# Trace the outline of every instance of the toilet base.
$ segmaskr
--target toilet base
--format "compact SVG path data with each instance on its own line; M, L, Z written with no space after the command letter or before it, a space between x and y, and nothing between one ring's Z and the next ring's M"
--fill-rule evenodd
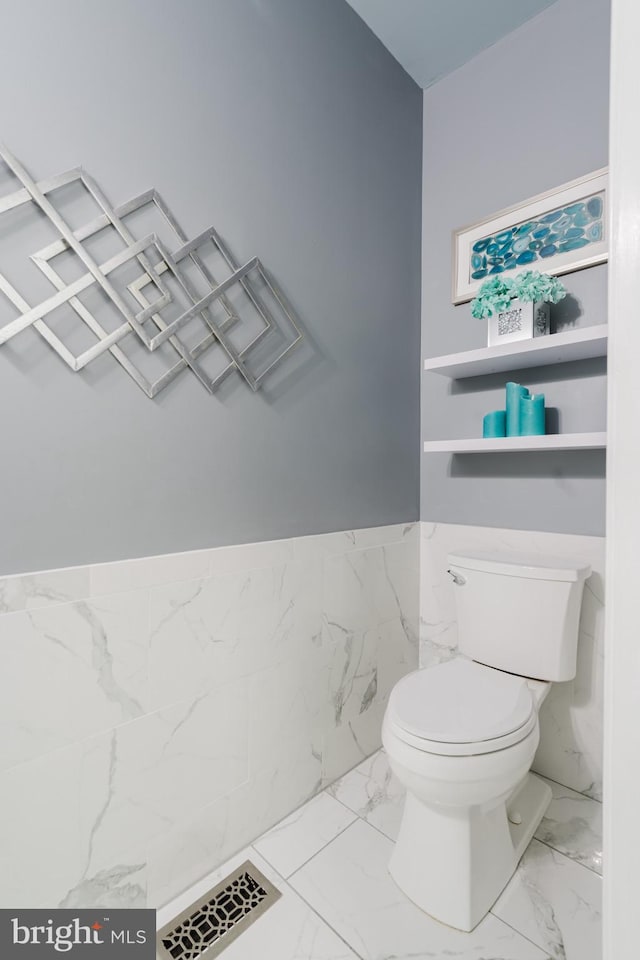
M390 874L402 891L418 906L439 921L463 931L471 931L488 912L508 882L543 816L552 796L550 787L530 772L512 794L492 807L459 808L427 806L408 791L400 833L389 864ZM521 821L514 824L508 817Z

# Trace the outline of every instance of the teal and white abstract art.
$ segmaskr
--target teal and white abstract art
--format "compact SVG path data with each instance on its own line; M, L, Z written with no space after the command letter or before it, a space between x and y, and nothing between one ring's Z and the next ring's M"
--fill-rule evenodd
M537 218L513 226L504 231L477 240L471 248L468 267L469 279L480 280L488 276L514 270L519 266L538 265L540 261L549 261L560 254L584 248L603 239L604 191L563 207L558 208Z
M607 170L602 170L496 214L481 223L455 231L454 237L453 303L460 303L471 299L483 281L488 277L504 273L514 274L521 270L532 268L555 274L564 273L606 260Z

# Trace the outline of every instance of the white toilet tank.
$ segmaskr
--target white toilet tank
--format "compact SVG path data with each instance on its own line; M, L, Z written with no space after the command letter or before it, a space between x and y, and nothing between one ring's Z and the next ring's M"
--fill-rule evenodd
M454 590L457 612L459 648L461 653L480 663L526 677L549 681L566 681L575 677L579 618L584 582L591 572L591 567L583 562L551 557L516 554L472 553L453 553L448 556L449 571L454 580Z

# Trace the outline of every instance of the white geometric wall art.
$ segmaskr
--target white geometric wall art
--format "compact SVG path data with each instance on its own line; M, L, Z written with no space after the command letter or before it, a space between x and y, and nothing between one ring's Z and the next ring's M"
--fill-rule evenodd
M178 356L155 381L150 382L119 346L109 347L110 351L149 397L153 397L187 367L191 368L202 384L211 392L209 379L197 362L197 357L216 344L215 334L208 328L203 337L190 351L177 337L169 337L169 342ZM102 352L107 341L107 333L77 297L68 302L99 339L95 347L80 356L70 356L67 349L50 329L37 327L66 361L76 370L83 367L91 350ZM156 192L152 190L115 209L113 219L122 223L127 217L148 205L154 205L170 228L175 241L182 245L186 237ZM65 282L56 272L52 264L55 258L69 249L67 242L61 239L52 243L31 256L32 260L58 290L66 286ZM104 213L75 232L77 239L84 241L97 235L111 223L109 217ZM152 283L148 273L143 273L129 288L140 306L148 307L150 301L138 291ZM152 319L159 330L163 330L165 325L159 316L155 315ZM158 275L167 269L166 264L160 264L156 269ZM204 276L204 269L199 266Z
M53 227L57 238L28 257L52 288L51 294L33 305L0 273L0 292L13 308L14 317L0 326L0 345L29 328L36 330L72 370L79 371L108 351L151 399L187 368L211 394L228 374L236 370L255 392L269 373L302 341L303 334L290 308L256 256L238 266L213 226L190 241L163 199L152 189L113 209L94 180L79 167L37 184L7 147L0 146L0 157L18 183L15 190L0 198L0 214L33 203ZM71 184L81 188L96 209L95 215L78 227L70 224L49 199L54 192ZM51 316L64 306L91 339L91 345L75 351L51 323ZM172 249L154 232L136 239L128 224L140 211L149 209L159 216L163 229L168 232ZM84 292L97 289L106 298L111 315L108 328L82 300ZM117 239L117 250L100 263L87 248L90 242L104 233ZM82 273L72 280L65 279L55 260L62 255L72 256ZM159 361L160 372L150 377L139 364L139 347ZM250 307L260 327L247 331L238 300ZM207 370L203 361L216 350L222 358L213 374ZM119 270L136 266L134 280L119 281ZM255 360L266 343L261 366ZM212 257L216 265L215 274L210 265Z

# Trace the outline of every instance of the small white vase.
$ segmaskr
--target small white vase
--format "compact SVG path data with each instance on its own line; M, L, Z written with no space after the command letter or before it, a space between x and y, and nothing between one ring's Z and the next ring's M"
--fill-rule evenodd
M495 314L488 318L488 346L495 346L500 344L529 339L549 334L550 330L550 304L543 302L522 302L517 298L513 298L507 310Z

